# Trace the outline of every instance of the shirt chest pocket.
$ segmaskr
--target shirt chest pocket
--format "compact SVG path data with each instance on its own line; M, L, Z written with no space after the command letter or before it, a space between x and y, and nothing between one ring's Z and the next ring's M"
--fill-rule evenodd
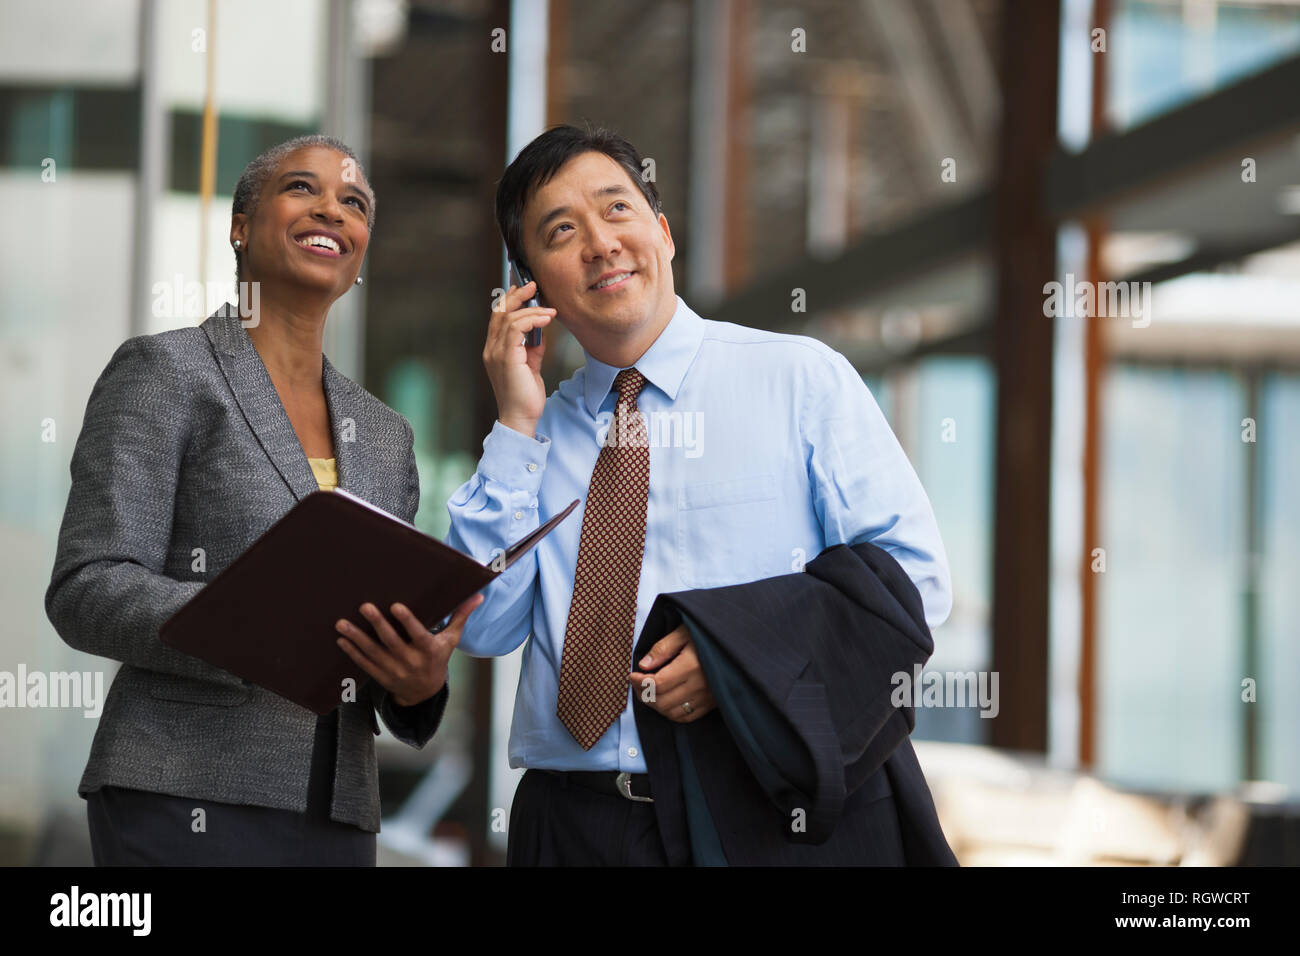
M771 512L777 507L778 485L775 475L764 474L717 481L684 485L678 492L676 525L678 574L688 588L716 587L750 581L782 572L773 562L781 551L768 546L769 529L777 525Z

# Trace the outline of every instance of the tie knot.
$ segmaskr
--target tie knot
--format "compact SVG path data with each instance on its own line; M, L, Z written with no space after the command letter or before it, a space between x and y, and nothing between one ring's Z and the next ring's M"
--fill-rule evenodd
M612 386L619 392L619 403L635 403L646 382L645 377L635 367L619 371Z

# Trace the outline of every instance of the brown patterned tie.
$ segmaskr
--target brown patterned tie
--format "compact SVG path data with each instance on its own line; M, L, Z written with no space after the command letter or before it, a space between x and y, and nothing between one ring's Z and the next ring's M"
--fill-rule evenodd
M649 451L645 420L635 404L646 380L635 368L619 371L613 386L619 393L612 423L593 470L582 523L572 599L563 644L557 715L585 751L590 749L624 710L628 693L638 588L644 550L648 499Z

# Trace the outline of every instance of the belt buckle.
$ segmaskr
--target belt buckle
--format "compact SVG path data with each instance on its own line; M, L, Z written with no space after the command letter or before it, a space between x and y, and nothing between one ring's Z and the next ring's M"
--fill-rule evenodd
M653 797L641 797L633 795L631 791L631 780L632 774L627 772L619 772L616 778L616 787L621 795L629 800L639 802L654 802Z

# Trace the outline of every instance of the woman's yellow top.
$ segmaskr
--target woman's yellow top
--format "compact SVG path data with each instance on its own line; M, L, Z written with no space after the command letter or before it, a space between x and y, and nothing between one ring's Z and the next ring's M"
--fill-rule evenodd
M337 483L336 458L313 458L309 457L308 461L320 489L324 491L336 490Z

